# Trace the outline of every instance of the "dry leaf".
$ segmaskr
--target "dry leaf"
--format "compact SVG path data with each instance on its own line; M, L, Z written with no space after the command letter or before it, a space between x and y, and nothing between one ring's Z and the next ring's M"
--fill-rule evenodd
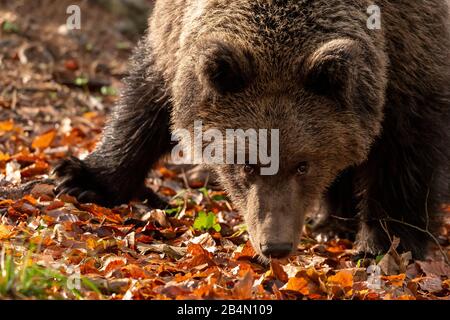
M3 132L8 132L13 130L14 128L14 121L10 120L6 120L8 121L1 121L0 124L0 133Z
M246 300L251 298L252 296L252 289L254 281L254 278L251 272L248 272L242 279L238 281L234 287L233 291L233 295L236 299L241 300Z
M54 130L52 130L42 135L35 138L32 144L32 148L37 149L45 149L49 147L52 143L54 140L56 135L56 131Z
M382 271L384 275L390 276L391 275L397 275L402 273L406 273L409 263L412 258L412 253L408 252L401 255L397 252L397 249L400 244L400 238L395 237L388 252L382 259L378 264Z
M300 293L304 295L309 295L310 293L308 287L308 280L302 277L298 277L300 278L290 278L285 286L280 289L281 290L286 290L295 291Z
M399 274L401 275L387 276L383 276L382 279L386 281L393 286L398 287L402 287L404 283L406 276L406 274Z
M136 247L138 251L145 255L149 252L154 252L162 254L165 254L172 258L176 260L178 260L182 258L186 255L187 251L187 249L186 248L176 247L165 244L158 244L150 245L142 243L138 243Z
M0 240L9 240L14 234L13 229L15 229L11 226L7 226L7 225L0 224Z
M432 277L425 277L427 278L422 278L418 283L421 290L426 291L430 293L438 293L442 291L443 289L443 283L441 279L440 278Z
M245 245L238 247L233 254L233 258L237 260L242 259L251 259L256 256L256 253L252 246L250 241L248 241Z
M446 262L442 261L417 261L416 263L424 273L427 276L434 277L432 276L439 277L445 277L450 278L450 267Z
M271 271L272 275L276 278L275 279L279 280L284 283L285 283L289 280L287 275L283 268L277 260L272 259L270 263Z

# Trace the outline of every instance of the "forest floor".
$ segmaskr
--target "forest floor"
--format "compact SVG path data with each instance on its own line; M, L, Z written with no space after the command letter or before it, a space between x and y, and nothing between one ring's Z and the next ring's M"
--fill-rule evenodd
M73 1L53 1L51 6L44 6L45 1L0 1L0 299L362 299L367 300L390 299L450 299L450 267L445 261L450 255L450 207L446 209L446 219L428 260L413 262L407 254L398 255L394 244L389 253L373 259L356 259L352 241L344 239L326 239L306 228L296 255L280 261L272 261L269 267L261 265L249 243L245 225L224 192L208 185L204 177L191 178L182 168L161 164L152 171L147 181L150 186L171 203L167 210L151 210L142 203L134 202L111 210L94 204L84 205L69 196L55 197L49 174L57 161L70 155L83 157L95 147L108 112L116 101L134 42L118 31L119 18L85 1L80 3L83 14L83 27L79 32L65 29L66 9Z

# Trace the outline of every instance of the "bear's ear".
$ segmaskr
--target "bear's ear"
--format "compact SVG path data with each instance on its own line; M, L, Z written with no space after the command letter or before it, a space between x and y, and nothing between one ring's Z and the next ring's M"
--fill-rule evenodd
M202 82L216 90L220 94L234 93L239 92L246 88L254 78L254 60L251 54L248 50L242 49L220 41L210 41L201 47L198 68L199 76Z
M355 66L358 65L361 54L361 49L358 43L350 39L342 38L329 41L323 44L311 55L307 59L303 66L303 84L308 91L337 100L342 103L349 102L357 77L357 72Z

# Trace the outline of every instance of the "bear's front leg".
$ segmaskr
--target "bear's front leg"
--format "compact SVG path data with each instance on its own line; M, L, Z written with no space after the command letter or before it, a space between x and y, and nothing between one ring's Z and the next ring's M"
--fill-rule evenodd
M125 83L126 86L119 103L115 108L103 133L102 140L94 152L84 160L73 158L64 160L53 170L58 178L58 184L56 190L59 194L64 193L77 197L80 202L91 202L109 206L124 203L135 197L146 198L151 206L159 207L165 204L150 190L145 188L145 179L150 169L161 156L170 151L171 145L169 126L169 116L170 110L168 100L162 79L154 69L154 64L147 45L143 42L139 47L133 59L132 70Z
M357 248L360 252L375 255L386 253L389 249L394 237L400 238L400 246L398 250L402 252L411 251L415 259L423 259L426 255L429 243L433 239L438 213L442 205L442 195L448 192L444 174L442 174L443 160L443 150L439 150L439 145L432 142L407 144L408 139L401 140L401 135L389 136L389 131L385 131L384 135L373 148L368 161L357 170L357 176L355 186L355 192L359 199L358 209L360 218L360 228L357 238Z

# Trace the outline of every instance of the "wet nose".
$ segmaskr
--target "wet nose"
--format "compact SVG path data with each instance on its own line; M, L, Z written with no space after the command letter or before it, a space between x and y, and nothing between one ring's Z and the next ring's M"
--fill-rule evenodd
M266 244L262 244L261 247L261 251L266 257L270 257L278 259L281 258L288 257L291 252L293 248L293 244L291 243L268 243Z

